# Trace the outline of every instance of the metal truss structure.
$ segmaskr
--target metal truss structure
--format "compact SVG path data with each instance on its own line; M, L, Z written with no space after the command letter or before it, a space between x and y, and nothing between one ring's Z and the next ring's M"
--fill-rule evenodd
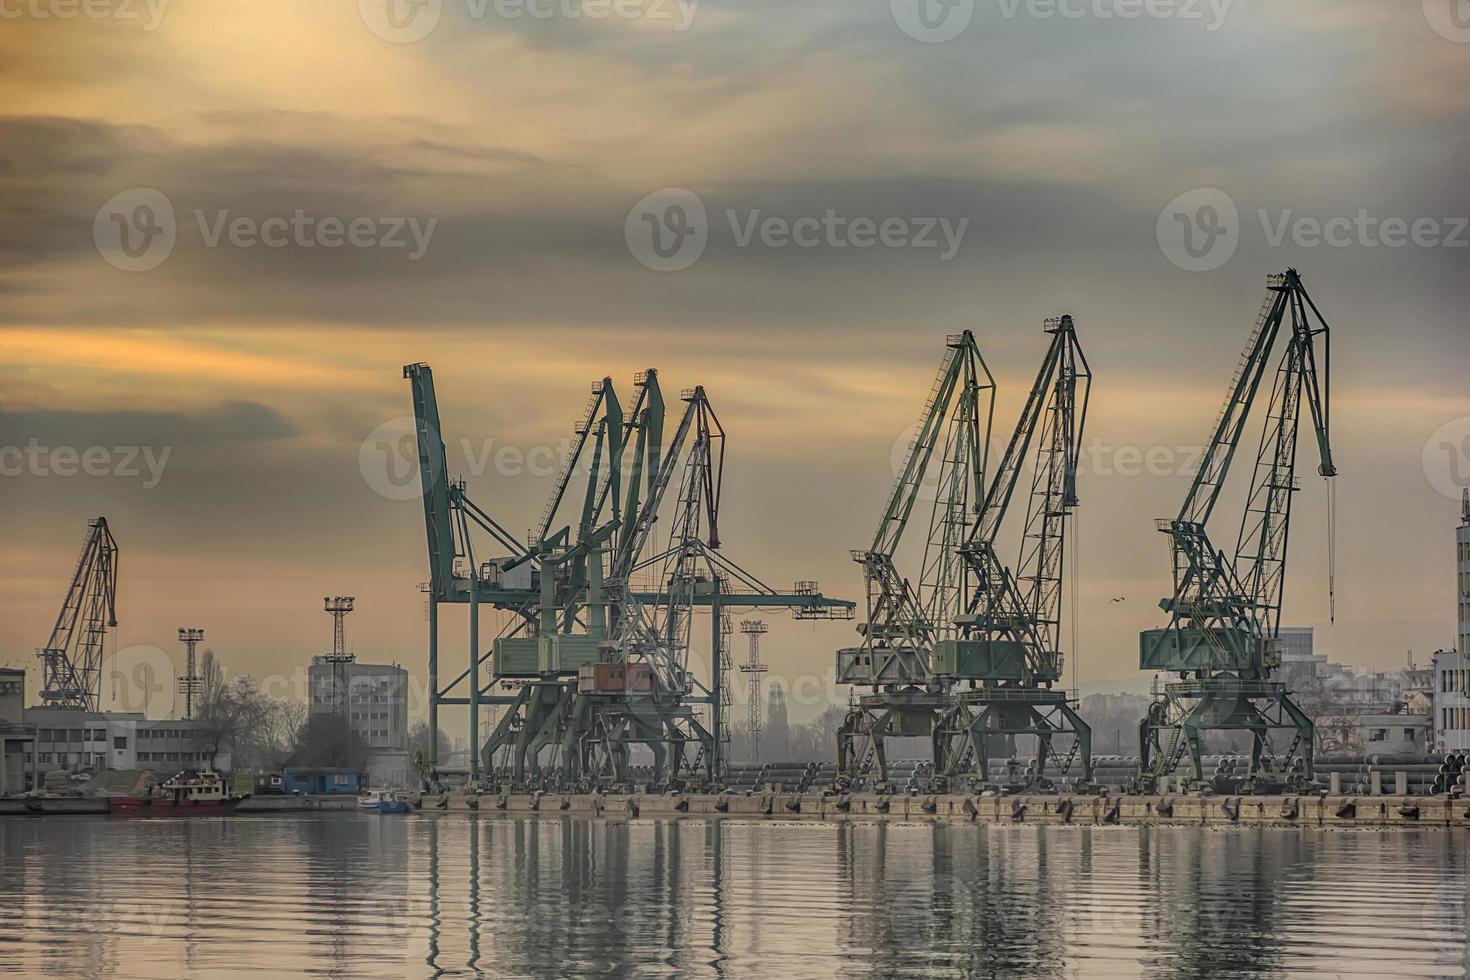
M428 591L431 730L437 730L439 707L464 704L470 710L470 784L526 788L607 789L630 787L632 751L641 745L652 759L650 786L718 785L724 766L728 611L766 607L792 609L798 618L850 618L854 603L824 597L812 582L780 592L724 556L718 528L726 436L703 388L685 389L678 423L665 442L665 404L655 369L636 375L634 405L626 412L609 377L595 384L547 505L524 543L468 496L464 482L449 479L432 373L426 364L403 369L412 386L430 571ZM439 607L446 602L469 606L469 656L466 668L446 684L440 683ZM690 662L697 610L710 612L710 669L703 673ZM509 622L485 651L479 638L481 605L510 613ZM498 722L483 742L478 728L481 705L503 706ZM561 510L579 498L581 507L567 519ZM437 774L439 759L431 751L429 770ZM668 537L657 541L656 527L669 527Z
M1163 791L1171 777L1186 789L1216 789L1203 772L1201 734L1208 731L1248 731L1252 742L1250 771L1226 790L1250 793L1311 786L1313 778L1313 724L1273 675L1281 662L1279 635L1292 502L1300 486L1295 470L1303 401L1309 412L1324 479L1337 476L1329 441L1330 348L1328 327L1293 268L1270 278L1267 298L1251 332L1200 469L1177 518L1157 523L1171 541L1174 593L1159 604L1171 619L1166 627L1145 631L1140 637L1140 668L1176 674L1179 679L1165 684L1140 725L1140 788L1146 792ZM1276 360L1263 429L1233 558L1214 546L1206 530L1238 448L1253 405L1265 384L1275 348L1284 333L1286 346ZM1280 752L1271 735L1281 732L1292 739ZM1177 775L1187 754L1188 771Z

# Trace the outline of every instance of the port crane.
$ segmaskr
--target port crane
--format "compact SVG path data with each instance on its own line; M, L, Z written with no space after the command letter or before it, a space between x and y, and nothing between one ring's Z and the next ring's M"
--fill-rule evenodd
M950 781L967 777L980 788L1002 788L990 762L990 744L998 736L1031 736L1036 742L1036 755L1019 780L1011 780L1005 788L1033 790L1050 786L1046 773L1056 735L1072 735L1071 753L1057 769L1065 775L1077 761L1081 785L1092 782L1091 730L1075 711L1068 693L1059 687L1064 668L1061 640L1064 559L1068 520L1078 506L1077 470L1093 375L1076 336L1074 317L1066 315L1045 322L1051 341L1015 429L996 470L968 539L959 548L972 588L963 612L954 618L954 634L936 643L936 669L957 681L951 708L942 716L935 741L935 771ZM998 556L997 539L1034 443L1035 449L1020 556L1014 573Z
M786 592L771 588L719 552L718 511L723 468L723 432L702 387L681 392L684 411L667 446L664 441L665 407L656 369L637 374L635 404L625 412L609 377L595 384L541 518L522 541L469 497L463 480L450 480L430 366L416 363L403 369L412 389L430 571L428 594L431 729L443 704L470 708L471 783L479 785L482 767L510 786L607 788L627 784L630 748L643 744L652 754L659 786L692 779L717 783L723 767L725 624L730 609L791 608L799 618L849 617L854 603L824 597L812 582ZM445 602L469 605L469 663L452 681L439 681L439 606ZM693 607L711 610L711 671L702 678L688 660ZM483 604L513 614L487 652L479 639L479 609ZM668 548L654 552L655 528L677 477L682 474ZM487 703L506 709L487 739L479 739L478 709ZM562 524L562 509L574 499L573 484L586 472L580 510ZM493 765L497 756L509 757L503 773ZM438 771L437 755L430 753L431 780Z
M1214 789L1203 771L1201 734L1210 730L1249 732L1252 744L1249 772L1229 791L1260 792L1311 786L1313 778L1313 723L1273 675L1281 664L1279 633L1293 497L1301 488L1295 471L1304 400L1317 447L1319 475L1328 480L1338 475L1330 447L1330 335L1328 326L1294 269L1269 277L1267 298L1251 331L1200 467L1177 517L1156 524L1170 539L1174 593L1159 604L1170 620L1166 626L1140 634L1140 669L1178 675L1157 694L1140 726L1140 788L1145 792L1164 792L1171 777L1184 789ZM1275 348L1284 338L1284 348L1275 361L1260 440L1233 557L1215 546L1206 530L1239 447L1252 407L1266 386ZM1284 753L1276 753L1270 736L1278 731L1293 738ZM1186 754L1190 762L1186 775L1176 775Z
M40 695L45 706L95 712L99 710L101 665L107 631L117 626L116 609L117 566L119 549L104 516L88 521L88 532L59 614L46 645L37 652L44 668Z
M861 645L837 651L836 680L854 687L853 704L837 735L838 775L851 784L871 778L881 786L889 776L885 739L898 736L936 737L936 719L947 710L953 679L935 664L936 642L951 635L966 597L966 568L959 549L969 535L987 485L985 475L996 385L971 331L946 337L946 349L910 445L869 548L850 553L863 572L866 599L865 618L858 628ZM919 502L928 493L933 493L917 585L899 571L897 557Z

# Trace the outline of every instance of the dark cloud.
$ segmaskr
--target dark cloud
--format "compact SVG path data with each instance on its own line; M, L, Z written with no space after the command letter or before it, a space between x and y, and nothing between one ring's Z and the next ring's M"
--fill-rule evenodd
M287 439L298 433L295 425L274 408L248 401L227 401L198 412L126 409L106 410L80 410L56 408L0 408L0 445L22 446L34 439L44 446L139 446L222 447Z

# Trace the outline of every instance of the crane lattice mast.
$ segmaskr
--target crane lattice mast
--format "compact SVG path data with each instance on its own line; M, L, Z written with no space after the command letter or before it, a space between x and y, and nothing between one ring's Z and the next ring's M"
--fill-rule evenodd
M1093 376L1078 341L1073 316L1048 319L1044 329L1052 339L1015 429L988 488L980 515L961 551L975 586L963 613L955 618L958 636L939 642L936 659L945 671L969 686L956 692L952 709L943 717L936 739L936 769L952 779L966 776L985 787L997 784L988 761L993 737L1031 736L1037 740L1037 755L1021 781L1023 789L1049 787L1046 769L1056 735L1073 735L1072 754L1058 769L1064 775L1078 758L1080 782L1091 782L1090 728L1077 714L1067 693L1054 687L1063 677L1063 654L1059 648L1067 522L1080 503L1075 483ZM1034 463L1019 556L1014 572L998 558L997 538L1029 457Z
M104 516L88 522L88 533L59 614L46 645L36 652L42 662L43 674L40 695L45 706L97 712L100 700L101 663L107 631L116 627L116 591L119 549Z
M955 635L955 620L970 589L961 547L970 534L985 491L990 432L994 411L995 383L971 331L947 337L945 353L869 548L851 553L863 570L867 602L865 620L859 627L861 645L837 651L837 680L869 691L856 701L838 734L838 769L847 780L887 781L885 741L890 735L931 735L938 715L945 709L952 680L934 663L936 644ZM916 584L900 572L898 553L920 499L933 493Z
M1171 619L1166 627L1141 634L1140 668L1176 674L1140 725L1140 783L1147 789L1161 788L1188 753L1191 764L1184 785L1204 786L1201 733L1208 730L1247 731L1252 740L1251 768L1241 784L1242 791L1308 785L1312 782L1313 724L1272 676L1281 663L1279 635L1293 497L1301 489L1294 469L1304 402L1319 454L1318 474L1327 480L1338 475L1330 447L1330 329L1293 268L1269 279L1268 293L1230 385L1202 465L1176 518L1159 522L1158 528L1170 537L1174 593L1159 604ZM1263 389L1269 390L1267 409L1233 557L1212 544L1206 526L1218 504L1253 406ZM1289 747L1278 756L1269 735L1279 731L1294 737ZM1272 369L1273 355L1284 334L1285 346Z

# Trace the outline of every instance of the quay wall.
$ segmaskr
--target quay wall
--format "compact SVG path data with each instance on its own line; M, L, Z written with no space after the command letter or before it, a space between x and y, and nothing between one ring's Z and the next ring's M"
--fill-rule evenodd
M476 811L480 814L514 817L589 816L613 819L670 818L820 821L970 822L997 825L1147 826L1152 825L1366 827L1470 827L1470 800L1415 796L1090 796L836 795L760 793L749 795L638 795L522 794L477 796L453 794L425 794L419 799L422 814Z

